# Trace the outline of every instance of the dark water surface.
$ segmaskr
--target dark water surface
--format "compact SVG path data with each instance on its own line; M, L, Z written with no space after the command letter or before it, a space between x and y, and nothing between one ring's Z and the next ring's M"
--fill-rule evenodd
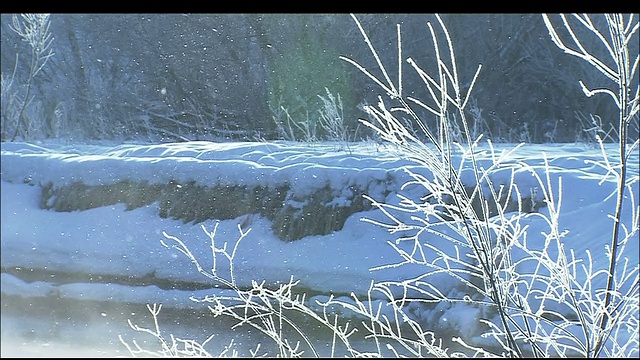
M144 349L156 351L161 349L159 341L150 335L134 331L128 324L128 320L139 326L154 329L154 323L146 305L71 299L66 299L54 296L44 297L30 297L1 294L1 357L131 357L132 355L119 339L119 334L131 346L134 340ZM227 317L214 318L207 308L193 309L180 309L163 307L158 316L159 327L165 339L170 339L172 334L177 337L202 342L215 332L214 338L207 344L206 349L213 357L223 353L233 339L236 355L243 357L251 356L250 350L255 350L257 343L261 344L259 354L277 355L278 351L275 347L273 341L258 331L246 325L232 330L237 321ZM325 328L305 324L305 317L292 319L306 331L320 356L331 356L332 333ZM356 335L351 339L359 350L363 349L363 339ZM308 348L303 356L313 356Z
M131 319L134 324L154 330L153 319L145 305L81 300L52 297L24 298L20 296L2 294L1 299L1 357L108 357L123 356L128 357L133 356L118 338L120 334L131 346L133 339L143 348L156 351L160 349L160 343L150 335L137 332L129 327L127 320ZM217 336L209 344L208 349L214 356L224 350L234 336L238 348L242 348L243 338L252 343L251 332L229 330L233 324L224 318L213 318L208 309L188 310L163 307L157 319L163 336L170 340L170 333L178 337L203 341L211 334L213 328L228 329Z

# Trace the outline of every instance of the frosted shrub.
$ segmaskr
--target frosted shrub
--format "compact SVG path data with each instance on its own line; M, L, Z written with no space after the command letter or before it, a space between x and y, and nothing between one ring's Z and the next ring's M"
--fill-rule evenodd
M626 160L630 151L637 151L638 141L627 147L627 126L637 120L638 90L629 89L637 72L638 60L629 60L627 46L638 29L638 23L618 15L608 16L610 38L598 33L618 68L610 68L588 53L564 21L580 51L569 50L562 44L546 16L545 21L555 42L567 52L589 61L620 88L613 90L606 89L589 90L582 84L588 97L601 92L611 95L620 107L619 156L617 164L610 163L602 145L604 161L600 165L617 178L617 203L614 212L611 244L606 247L609 269L595 269L589 251L581 258L563 244L567 231L560 231L559 224L562 201L562 181L552 181L548 164L542 170L506 161L510 152L496 155L489 141L492 163L480 165L478 161L480 136L473 138L474 131L467 126L466 108L480 65L465 94L458 76L453 45L445 26L437 15L445 41L442 49L434 28L428 24L437 60L437 71L432 76L409 57L406 62L425 83L430 99L417 99L402 93L402 52L400 26L398 24L398 82L393 81L364 30L354 18L382 74L377 76L353 60L344 58L383 89L386 97L379 97L378 105L364 107L373 120L362 122L409 155L411 159L431 171L433 179L407 170L414 180L409 183L424 187L429 195L421 199L401 198L398 205L373 202L387 215L388 222L371 221L403 236L388 244L404 258L400 263L384 265L378 268L418 265L425 266L425 273L418 278L374 284L373 289L389 295L389 300L399 304L395 310L403 315L412 303L425 302L469 303L485 307L487 316L477 320L486 326L483 339L463 339L455 336L452 340L477 354L496 356L626 356L638 354L638 264L628 261L637 255L624 252L629 241L637 241L639 208L632 190L639 176L626 176ZM429 278L444 273L461 283L459 294L444 294L430 286ZM546 206L545 212L526 214L523 199L528 189L531 193L532 205L538 197ZM440 124L436 130L426 128L414 110L416 106L435 116ZM421 141L397 118L406 115L420 125L426 142ZM539 235L528 231L527 218L539 217L549 226ZM528 171L537 181L527 189L521 189L515 180L522 171ZM464 142L456 144L450 133L452 119L460 120ZM515 199L518 204L517 213L509 212L504 197ZM596 32L588 16L576 17L581 23ZM623 219L621 209L626 200L632 216ZM463 154L463 162L454 165L452 154L456 151ZM496 176L506 171L512 174L507 180L495 181ZM405 289L399 300L394 288ZM498 211L496 217L490 213L491 205ZM467 190L470 183L475 185L472 191ZM458 116L449 116L449 109ZM474 206L476 199L482 206Z
M326 87L325 89L326 93L326 97L318 96L322 102L323 105L319 111L320 117L320 124L327 134L327 138L330 140L346 142L348 139L347 129L344 123L344 119L342 102L339 93L336 98Z
M1 140L4 141L9 137L8 132L18 127L18 119L17 115L20 111L22 100L17 92L13 87L13 81L15 77L15 71L12 77L1 73L1 93L0 91L1 99L1 109L2 123Z
M269 340L271 344L258 343L250 352L250 356L278 356L282 357L319 356L317 343L307 329L319 329L314 326L308 326L309 321L320 327L325 327L334 335L329 356L335 356L338 348L353 357L361 353L350 346L350 337L356 332L350 324L339 319L327 311L315 312L310 306L305 294L297 294L294 290L299 281L292 279L274 289L267 286L264 282L252 281L250 288L241 288L236 281L234 270L234 259L243 239L251 232L238 226L239 237L231 247L227 241L221 242L216 239L217 224L211 232L202 224L202 228L211 243L213 265L211 269L204 268L182 240L165 233L165 237L169 242L161 242L165 247L174 249L188 257L200 273L217 285L231 290L221 294L213 294L201 299L191 297L192 301L206 304L214 317L224 316L235 320L234 329L257 330ZM121 341L133 355L188 356L212 356L205 348L215 337L215 333L201 343L192 339L186 340L170 336L171 341L165 339L157 322L157 315L161 307L155 304L149 310L154 318L154 329L142 328L130 322L131 328L139 332L146 333L157 339L161 346L160 350L148 350L137 343L129 344L120 336ZM240 355L237 345L233 341L217 353L218 356L231 355ZM306 327L300 326L294 319L305 318Z
M310 120L308 114L305 121L295 121L290 115L288 110L283 105L279 105L277 109L273 109L271 110L273 114L272 118L274 121L278 135L282 139L288 141L297 141L314 142L318 140L316 123Z
M602 274L597 273L592 276L607 276L606 289L594 289L599 301L596 311L586 312L590 317L586 356L598 356L603 352L608 356L626 356L631 354L638 355L638 291L639 280L637 263L628 264L628 259L623 257L626 244L630 241L638 241L637 235L639 230L640 212L632 186L639 181L638 174L628 174L628 163L629 155L638 150L640 140L629 138L629 131L638 128L639 118L640 85L638 81L638 71L640 55L630 53L630 45L638 42L639 22L636 14L604 14L608 31L602 31L597 28L589 15L572 15L572 22L564 15L560 15L564 28L570 36L571 41L567 42L559 35L549 16L543 15L544 22L554 43L567 54L578 57L591 65L613 85L592 90L580 80L579 83L586 96L609 95L619 109L617 133L618 147L617 158L614 163L610 163L600 133L604 133L600 125L600 132L595 135L600 145L604 161L599 165L607 170L607 176L612 173L617 184L615 193L616 203L614 212L611 216L613 221L611 240L606 250L609 266L608 270ZM585 46L574 30L577 27L596 37L601 42L589 47ZM618 335L623 327L628 325L633 332L628 342L618 342ZM604 47L609 58L595 56L593 48L598 44ZM632 213L630 219L623 218L623 207L631 206Z
M289 141L294 141L315 142L324 139L344 143L346 146L349 139L348 130L344 122L343 105L340 95L334 96L329 89L325 87L326 96L318 95L321 105L318 111L317 121L307 113L306 120L293 119L286 108L280 104L277 109L271 109L278 136L282 139Z
M33 101L33 80L46 64L49 58L54 55L51 47L53 39L49 29L50 23L49 14L21 14L20 16L13 15L10 29L18 35L23 41L27 42L31 50L28 62L28 77L26 81L24 94L13 83L15 75L15 68L11 78L2 76L2 140L9 140L14 141L19 136L27 140L34 130L43 131L45 121L39 120L32 124L30 119L34 116L28 116L27 109ZM16 69L19 64L19 59L16 55Z

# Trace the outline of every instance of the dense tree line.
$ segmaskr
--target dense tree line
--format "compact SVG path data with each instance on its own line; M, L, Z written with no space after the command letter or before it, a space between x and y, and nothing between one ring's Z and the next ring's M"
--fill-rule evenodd
M296 122L317 122L326 90L341 98L344 118L351 140L370 136L356 121L364 115L359 104L376 102L378 87L338 56L351 57L375 73L377 65L354 22L347 14L55 14L49 17L53 54L36 77L28 99L24 98L29 72L30 45L12 30L12 14L2 14L2 141L9 140L17 122L18 104L28 104L22 116L30 127L24 135L32 138L63 137L73 139L96 139L169 141L224 138L250 140L279 138L276 123L288 117ZM552 42L539 14L447 14L442 17L451 33L461 78L470 81L478 65L483 64L474 92L471 118L476 122L474 129L498 141L571 142L586 134L582 129L589 126L590 115L597 115L606 130L618 114L615 105L605 96L587 99L575 78L592 87L607 86L588 65L561 52ZM397 70L396 24L401 24L403 57L411 56L427 70L434 59L427 21L435 22L434 15L364 14L358 16L384 63ZM427 94L420 78L405 64L403 79L407 93L424 99ZM426 113L423 117L429 127L432 116Z

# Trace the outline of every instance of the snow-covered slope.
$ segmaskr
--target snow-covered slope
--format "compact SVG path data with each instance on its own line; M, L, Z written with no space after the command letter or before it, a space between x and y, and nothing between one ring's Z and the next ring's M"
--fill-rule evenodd
M275 284L288 281L291 276L301 280L302 286L315 294L366 294L372 280L404 279L419 275L425 270L420 267L408 265L376 271L370 268L400 261L400 257L387 243L399 236L361 219L385 220L384 214L373 208L354 208L343 214L342 225L330 231L283 240L274 225L271 208L232 214L229 218L207 218L197 222L161 215L161 199L133 207L118 202L69 211L55 211L56 191L80 183L89 186L103 186L126 181L164 186L193 184L207 188L266 189L262 195L286 186L281 206L295 210L298 217L315 217L306 211L314 207L319 215L348 207L364 193L379 201L397 204L399 192L417 199L424 194L423 188L401 188L410 178L405 168L429 176L429 171L409 161L407 155L385 146L373 143L342 144L334 143L307 144L280 142L258 143L227 143L192 142L154 145L83 145L2 143L1 163L2 183L2 293L35 298L53 293L71 298L143 303L161 301L170 306L183 307L194 306L187 297L206 293L213 284L197 272L191 261L175 250L162 246L163 232L181 239L206 268L211 268L211 241L203 230L212 231L218 222L216 243L227 241L231 249L242 231L251 230L239 246L234 260L236 280L243 286L254 280ZM606 215L613 213L613 177L600 181L606 172L592 161L601 161L600 150L580 145L525 145L512 155L510 161L523 161L541 172L544 166L543 151L548 160L552 185L562 178L563 198L560 225L569 231L564 241L579 255L589 250L594 254L601 253L610 239L611 221ZM453 307L448 309L434 309L423 317L432 321L445 318L459 328L465 312ZM543 221L532 217L529 222L529 241L538 241L546 229ZM487 164L510 145L497 146L495 155L483 144L480 165ZM445 292L457 285L445 278L433 277L433 285ZM517 179L523 189L534 185L534 178L524 173ZM627 247L627 253L637 265L638 242ZM638 176L638 154L630 160L630 176ZM42 190L48 187L54 191L47 201L42 201ZM599 268L607 266L604 257L596 256L594 265ZM441 239L426 237L424 241L437 243ZM187 208L195 200L184 197ZM637 205L638 182L634 186Z

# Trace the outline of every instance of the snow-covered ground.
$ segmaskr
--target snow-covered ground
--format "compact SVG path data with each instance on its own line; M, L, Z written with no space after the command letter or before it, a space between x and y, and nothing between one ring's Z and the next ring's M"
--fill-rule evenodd
M400 257L386 242L397 237L362 218L385 220L380 210L370 209L349 215L342 229L323 235L311 235L295 241L284 241L274 234L271 220L257 211L226 220L210 219L197 223L159 216L157 201L128 211L125 204L107 205L80 211L61 212L40 208L41 185L52 183L54 188L81 182L88 186L111 184L125 180L162 184L177 181L183 184L192 181L202 186L238 186L276 188L284 183L290 186L285 203L300 207L319 190L329 188L333 197L331 205L342 206L351 202L355 187L378 201L397 202L397 194L409 177L402 168L421 169L403 154L376 143L316 143L310 144L279 142L231 143L194 142L150 145L122 144L76 145L49 142L40 144L2 143L1 223L2 355L33 354L37 356L63 355L74 349L78 354L101 355L127 354L117 338L118 334L131 335L126 319L131 318L135 322L147 303L163 303L164 309L203 320L201 315L185 314L198 306L188 298L203 296L217 290L206 288L207 281L185 256L161 243L168 240L163 233L180 238L206 268L211 266L211 244L202 227L210 232L218 224L216 241L228 241L230 249L239 237L238 225L251 230L238 247L235 259L235 277L241 286L256 280L274 284L288 281L292 275L315 294L365 294L372 280L404 279L418 275L424 270L419 267L404 266L375 271L370 268L400 261ZM563 195L560 226L569 231L564 241L579 255L589 250L594 254L602 254L610 238L611 220L606 216L614 211L613 178L600 182L605 171L590 161L602 161L600 150L584 144L524 145L511 157L535 167L543 166L543 151L549 161L552 183L562 177ZM455 306L424 317L434 320L448 319L460 328L467 326L463 309ZM638 241L626 247L632 264L638 265ZM631 176L638 176L638 153L631 156L629 169ZM70 308L65 311L42 310L54 303L63 303ZM445 292L454 285L443 278L442 283L433 285ZM595 256L594 266L605 269L605 256ZM189 285L171 287L172 284L199 284L198 290L185 290ZM543 224L532 218L530 228L543 230ZM74 307L82 308L82 319L72 311ZM207 326L201 326L194 336L202 336ZM496 150L510 149L514 145L499 145ZM167 324L176 326L176 320L165 318ZM535 241L537 235L533 230L529 241ZM637 205L638 182L634 186ZM608 154L616 154L613 145ZM490 160L487 152L482 161Z

